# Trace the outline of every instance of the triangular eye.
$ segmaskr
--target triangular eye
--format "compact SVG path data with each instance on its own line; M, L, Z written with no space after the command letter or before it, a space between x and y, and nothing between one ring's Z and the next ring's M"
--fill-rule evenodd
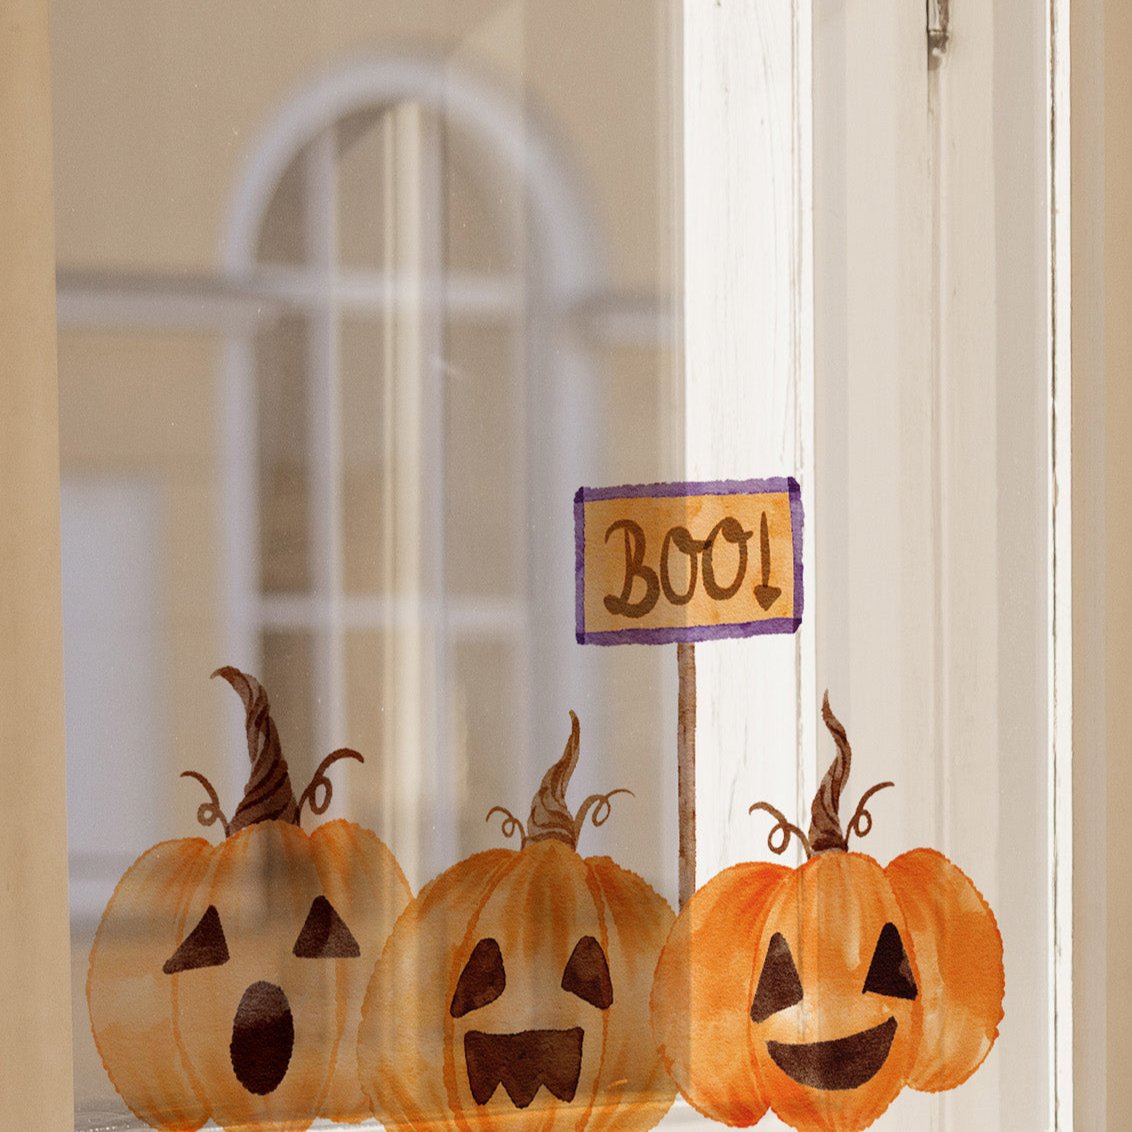
M801 1002L803 998L802 984L788 943L782 934L775 932L771 938L750 1012L753 1022L760 1023L778 1012Z
M891 923L886 923L881 931L864 985L863 993L874 993L886 996L912 1000L917 999L918 991L898 929Z
M224 933L216 907L210 905L192 931L163 966L163 972L168 975L183 971L222 965L228 961L229 954Z
M450 1007L450 1014L454 1019L492 1003L503 993L506 985L506 978L501 951L497 941L491 938L484 938L477 943L462 971Z
M598 941L593 936L585 936L578 941L566 965L561 983L562 988L600 1009L607 1009L613 1003L613 991L610 974L605 955Z
M293 949L293 955L302 958L354 958L360 956L360 947L355 937L325 896L320 895L313 900L308 915Z

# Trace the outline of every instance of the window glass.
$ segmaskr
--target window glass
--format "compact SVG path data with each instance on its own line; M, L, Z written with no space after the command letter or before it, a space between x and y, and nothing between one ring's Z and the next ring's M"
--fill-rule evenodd
M323 817L306 800L302 829L344 818L371 830L389 846L413 891L469 855L507 845L495 805L525 819L544 771L561 755L577 712L582 751L569 802L624 786L607 824L583 832L582 852L610 856L675 902L675 662L666 649L581 650L574 641L574 493L581 485L679 478L681 459L673 271L678 241L677 92L673 14L662 4L617 8L483 0L459 5L302 4L265 12L62 4L54 10L65 610L76 1107L80 1127L108 1127L128 1118L112 1037L92 1035L87 967L97 926L121 876L149 848L171 839L226 840L216 810L234 825L250 770L243 706L217 669L230 664L265 688L296 799L329 753L344 746L363 754L328 768L334 794ZM245 923L263 890L243 887L244 912L226 907L215 876L206 897L167 885L144 907L123 883L118 900L138 941L125 949L147 991L118 987L123 1026L157 1045L209 1026L222 1072L239 1077L237 1011L216 979L255 968L248 955L272 946L273 920ZM152 997L156 984L195 975L227 1018L193 1022ZM230 960L209 969L221 939L197 898L214 907ZM276 925L297 938L310 902ZM289 988L297 1044L306 1025ZM271 1014L269 997L241 1004Z
M1046 20L1020 3L972 13L944 55L928 56L917 6L562 0L160 6L53 4L63 577L76 1127L285 1127L361 1121L453 1128L755 1124L770 1131L1041 1128L1065 1097L1067 1024L1053 1005L1068 983L1057 891L1066 678L1056 670L1052 397ZM592 614L625 617L643 587L676 621L599 641ZM626 556L608 592L579 594L594 546ZM601 510L611 497L646 509L648 532ZM722 606L739 588L754 618L738 633ZM740 523L718 501L765 499ZM719 498L702 506L677 489L684 480Z

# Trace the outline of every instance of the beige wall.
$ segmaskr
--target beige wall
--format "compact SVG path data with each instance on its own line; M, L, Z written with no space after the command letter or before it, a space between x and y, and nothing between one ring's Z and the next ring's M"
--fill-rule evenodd
M0 301L0 565L0 763L5 801L0 837L3 882L0 886L0 997L5 1019L0 1032L0 1094L4 1126L63 1130L71 1125L71 1062L68 981L66 849L60 607L56 375L52 219L50 79L46 4L36 0L1 0L0 5L0 155Z
M1073 217L1073 394L1075 862L1075 1078L1077 1127L1124 1129L1132 1107L1132 950L1132 831L1128 800L1132 793L1132 757L1127 735L1127 704L1132 666L1132 470L1132 318L1132 142L1127 125L1132 109L1132 78L1127 63L1132 47L1132 9L1117 0L1081 0L1073 5L1072 45Z
M141 0L113 0L95 5L76 0L53 3L59 261L64 268L202 270L214 267L238 165L289 96L331 68L355 58L411 50L445 57L456 53L493 83L520 83L577 162L610 231L615 279L626 287L653 287L660 270L657 231L670 223L666 201L658 200L658 164L668 167L670 137L656 134L657 107L665 92L650 72L667 61L668 6L660 0L611 5L603 0L460 0L419 0L401 5L360 0L293 0L285 5L246 5L242 19L225 0L202 0L191 5L157 5Z
M309 0L272 8L272 18L234 17L229 6L213 3L168 7L137 0L114 0L95 11L82 2L63 0L52 8L55 61L58 260L64 281L83 271L106 276L216 272L233 191L244 162L291 95L324 73L359 57L409 49L448 57L519 101L519 129L542 130L574 169L609 258L607 286L625 295L665 296L670 288L674 178L667 80L671 12L662 1L611 7L596 0L566 6L553 0L478 0L465 4L378 5L340 0ZM71 330L61 333L61 457L64 477L142 477L159 486L162 524L170 722L175 764L215 774L226 701L203 683L225 646L220 551L223 527L219 412L222 335L214 331ZM604 483L679 475L666 444L672 433L667 404L672 356L663 346L631 342L596 346L609 435L621 434L592 473ZM506 338L453 332L446 343L448 363L473 377L453 385L453 412L484 411L485 389L497 378ZM657 728L648 698L628 694L631 688L656 685L656 658L622 651L609 671L619 739ZM484 211L450 217L450 254L477 263L526 253L497 243ZM378 474L359 463L360 474L346 484L351 517L373 509L382 494ZM453 438L452 465L465 470L483 447L481 432L471 429ZM171 805L185 794L171 775L169 832L191 833L193 807ZM286 735L305 736L311 727L283 694L276 703ZM502 571L484 558L479 571L498 590ZM349 741L371 751L375 741L363 723ZM468 695L486 702L493 685L483 675ZM469 534L496 541L498 532L477 520ZM504 462L499 459L479 477L478 495ZM470 478L464 473L449 488L457 503ZM371 640L350 643L357 655L373 653ZM377 678L355 697L372 703ZM366 422L350 419L353 434Z
M1128 124L1132 109L1132 76L1128 64L1132 47L1132 12L1128 5L1106 0L1104 56L1104 393L1105 433L1101 447L1104 461L1104 621L1105 743L1107 774L1107 968L1104 979L1110 1010L1107 1027L1108 1127L1114 1130L1127 1124L1132 1107L1132 951L1132 805L1132 748L1128 741L1127 700L1132 673L1132 461L1132 217L1132 144ZM1081 436L1077 449L1087 461L1093 448L1091 436ZM1083 650L1095 649L1096 641L1088 637L1080 643ZM1086 858L1078 866L1086 871L1091 863ZM1087 540L1091 530L1084 528L1080 535ZM1095 554L1095 544L1082 551Z
M1132 795L1132 756L1127 740L1126 694L1132 671L1132 588L1128 584L1132 558L1132 468L1128 455L1132 438L1132 264L1132 148L1127 125L1132 109L1132 76L1127 65L1132 45L1132 13L1126 4L1105 3L1105 83L1105 411L1107 431L1104 448L1105 498L1105 603L1106 747L1108 774L1107 857L1108 866L1107 993L1114 1008L1108 1020L1109 1126L1115 1128L1126 1122L1132 1107L1132 1079L1127 1070L1132 1061L1132 964L1128 942L1132 939L1132 825L1129 821L1129 799Z
M500 1L472 0L455 5L442 0L393 5L341 0L300 0L281 5L245 5L241 20L225 0L208 0L190 5L157 5L138 0L116 0L95 6L76 0L52 4L56 92L56 150L58 157L58 236L60 263L68 267L125 268L158 265L166 269L204 269L215 265L237 164L289 94L340 59L417 44L442 54Z

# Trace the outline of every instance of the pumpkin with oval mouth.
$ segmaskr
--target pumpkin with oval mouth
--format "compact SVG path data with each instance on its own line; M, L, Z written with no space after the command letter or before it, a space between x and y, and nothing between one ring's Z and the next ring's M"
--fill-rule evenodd
M226 836L218 845L201 838L166 841L145 852L121 879L101 919L90 957L86 992L94 1037L110 1080L132 1111L155 1129L192 1130L212 1119L223 1128L306 1128L320 1116L356 1122L369 1114L356 1072L356 1033L362 999L377 953L412 894L394 855L371 831L344 819L324 823L309 834L299 826L304 805L318 815L328 808L332 787L324 772L337 758L362 756L343 748L324 759L307 789L296 801L265 690L254 678L228 666L217 671L243 698L251 771L242 799L230 822L222 814L216 792L199 773L184 772L204 784L211 799L197 809L201 825L221 824Z
M860 1132L881 1115L903 1087L935 1092L958 1086L980 1067L997 1038L1004 994L1003 945L992 910L968 877L942 854L923 847L901 855L884 868L873 857L848 850L848 834L865 836L873 824L865 803L885 782L866 792L844 833L838 807L852 761L846 732L830 709L827 695L822 714L839 750L814 800L808 837L766 802L752 805L775 815L769 847L780 854L796 834L809 858L797 870L769 863L744 863L723 871L695 893L679 916L658 962L651 1002L652 1025L666 1064L688 1102L713 1119L735 1126L755 1125L769 1109L798 1132Z
M676 1094L648 1034L648 999L655 962L675 916L666 901L641 878L606 857L581 857L576 844L588 814L598 826L608 817L611 794L587 797L575 815L566 804L566 789L579 757L580 728L573 712L571 734L562 758L546 772L525 826L501 807L504 835L520 834L522 848L487 850L458 863L432 881L399 920L373 973L359 1033L359 1075L378 1118L386 1125L461 1130L645 1130L658 1123Z

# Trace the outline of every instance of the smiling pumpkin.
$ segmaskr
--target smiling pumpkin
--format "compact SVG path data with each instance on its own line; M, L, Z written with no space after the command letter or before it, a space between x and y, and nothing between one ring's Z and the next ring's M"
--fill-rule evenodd
M879 1117L904 1086L934 1092L958 1086L978 1068L996 1040L1004 992L1001 938L991 908L964 873L937 851L916 848L883 867L872 857L848 850L848 835L866 836L872 824L865 802L887 782L866 792L844 833L837 812L852 760L848 739L826 700L822 713L839 749L814 801L808 836L767 803L753 805L776 816L769 847L778 854L797 835L809 857L797 870L770 863L744 863L725 870L696 892L679 916L658 962L652 997L652 1022L665 1062L687 1100L709 1117L737 1127L755 1124L770 1110L800 1132L859 1132Z
M861 853L819 853L794 873L786 870L769 902L753 953L761 959L749 1010L751 1051L755 1077L780 1117L799 1128L861 1128L882 1112L910 1076L922 1038L923 1016L918 974L903 942L910 933L895 893L879 864Z

